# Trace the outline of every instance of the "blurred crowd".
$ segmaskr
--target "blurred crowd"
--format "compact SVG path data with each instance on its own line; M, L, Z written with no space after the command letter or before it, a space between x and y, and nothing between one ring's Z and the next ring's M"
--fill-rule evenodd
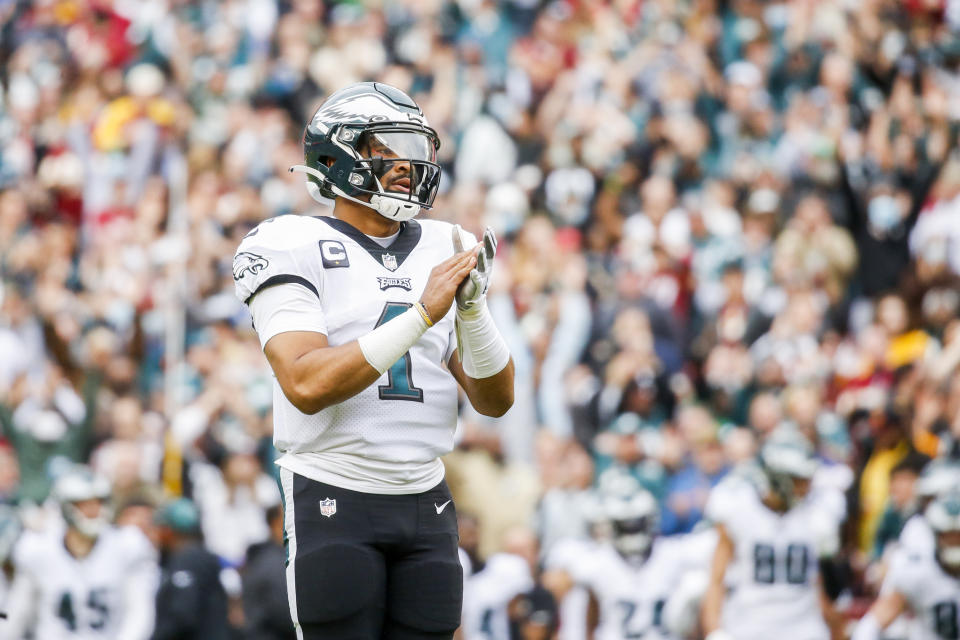
M854 604L875 594L885 550L915 507L913 482L930 458L960 456L960 3L956 0L552 0L405 0L354 2L306 0L5 0L0 8L0 502L15 503L27 527L41 527L52 479L69 462L86 462L110 480L117 510L150 531L153 511L180 495L197 506L205 547L239 576L252 561L249 551L269 540L279 498L272 465L270 372L243 306L234 299L231 261L240 239L264 218L285 214L328 215L287 168L302 161L302 128L325 95L356 80L381 80L411 93L441 137L442 189L429 216L456 222L475 233L490 224L502 240L489 304L517 364L517 403L505 418L492 422L463 407L458 447L445 461L462 522L461 541L474 569L511 545L545 556L558 541L587 535L595 490L609 477L630 476L660 499L663 535L694 531L712 487L775 429L788 423L808 437L848 504L838 591ZM239 579L228 581L233 628L253 628Z

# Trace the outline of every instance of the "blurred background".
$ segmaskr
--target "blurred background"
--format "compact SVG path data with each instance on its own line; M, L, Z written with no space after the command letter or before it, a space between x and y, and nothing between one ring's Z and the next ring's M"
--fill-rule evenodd
M325 95L358 80L381 80L411 93L440 135L443 182L434 209L421 215L457 222L475 233L490 224L501 240L490 305L517 365L517 402L505 418L492 422L463 405L458 447L445 461L472 573L499 551L544 559L560 541L589 537L601 484L611 477L632 477L660 500L662 535L688 533L699 525L710 489L779 425L790 423L809 438L847 506L834 595L852 617L875 597L886 547L915 508L914 482L929 458L960 456L960 31L960 0L412 0L352 2L309 0L1 0L0 19L0 501L11 503L27 529L49 526L48 492L59 468L82 461L109 478L117 517L156 538L154 510L183 495L197 506L204 543L223 566L233 638L257 638L258 602L242 598L254 552L272 540L270 518L279 503L271 440L271 377L244 306L234 298L231 262L240 239L263 219L282 214L326 214L287 167L302 162L302 128Z

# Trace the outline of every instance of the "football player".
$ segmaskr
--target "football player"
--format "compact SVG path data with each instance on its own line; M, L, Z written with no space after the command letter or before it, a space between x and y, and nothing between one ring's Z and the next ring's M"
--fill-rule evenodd
M10 560L12 550L21 532L22 526L18 515L12 506L0 503L0 612L5 615L7 598L10 584L9 580L12 572L12 567ZM0 629L4 623L4 619L0 616Z
M674 637L664 625L664 609L696 554L687 553L691 536L679 536L673 539L658 537L659 511L657 500L646 490L636 484L630 491L606 496L602 502L610 527L610 538L594 546L590 552L558 568L566 572L571 586L578 585L586 589L590 599L587 618L588 636L601 640L621 640L629 638L660 640ZM558 580L551 575L550 583L558 584Z
M494 324L485 299L497 243L489 229L480 241L449 223L413 218L433 203L441 177L436 155L440 142L417 104L401 90L378 82L353 84L327 97L308 124L303 137L305 163L291 169L305 173L311 196L334 199L332 216L282 216L263 222L244 238L235 256L233 270L237 296L248 305L263 349L274 373L274 442L278 452L289 554L287 581L291 614L300 638L450 638L460 621L463 584L457 549L457 520L440 457L452 450L458 411L458 383L479 413L500 417L513 403L513 365L507 346Z
M856 627L852 640L877 640L882 630L905 611L912 611L921 621L913 627L916 640L946 640L960 638L960 514L960 492L956 486L951 491L945 492L930 502L923 515L934 534L934 554L915 552L900 553L895 556L885 582L885 593L878 599Z
M461 634L464 640L511 640L510 611L511 603L522 594L534 588L539 545L532 531L524 527L515 527L505 532L501 551L490 556L483 569L472 576L467 582L464 600Z
M897 553L904 551L909 554L932 555L935 547L934 533L931 529L929 521L925 516L925 509L932 500L942 493L954 490L960 486L960 464L953 460L945 459L934 459L925 466L915 485L915 491L917 498L917 512L907 520L899 536Z
M155 550L137 527L112 527L107 502L111 488L105 477L95 475L86 467L78 466L66 471L55 482L53 496L59 503L66 528L52 526L44 532L24 532L14 548L14 579L7 605L8 625L0 625L0 638L18 640L31 628L34 637L49 640L145 640L152 634L154 619L154 599L158 574Z
M720 483L713 491L707 505L707 517L715 524L718 537L702 611L703 630L709 640L735 639L740 640L826 640L840 635L839 622L822 587L819 571L819 559L837 550L839 523L834 509L824 501L814 500L808 489L817 467L811 444L800 434L791 430L778 430L771 435L761 448L757 464L749 463Z

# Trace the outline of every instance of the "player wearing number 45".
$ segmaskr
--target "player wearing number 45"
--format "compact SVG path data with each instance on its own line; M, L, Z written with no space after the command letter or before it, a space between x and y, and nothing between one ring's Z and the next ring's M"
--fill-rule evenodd
M809 441L797 431L782 426L767 438L756 461L745 464L715 487L707 503L706 515L717 527L717 539L708 586L703 599L702 624L707 640L825 640L842 637L842 624L823 588L818 562L838 551L842 508L838 509L839 496L829 489L813 490L813 480L818 464Z
M155 615L154 597L158 576L155 550L137 527L112 527L106 502L110 492L109 481L84 467L78 466L67 471L54 483L53 496L60 504L66 527L54 526L42 532L29 531L22 534L14 550L14 580L6 606L9 617L5 624L0 619L0 639L19 640L32 628L32 638L50 640L145 640L152 635Z
M481 242L452 224L413 218L433 203L441 173L435 157L440 142L414 101L399 89L379 83L359 83L328 96L304 130L305 164L291 168L307 174L307 188L314 197L335 198L333 217L281 216L258 225L242 242L233 261L237 296L248 304L263 350L274 372L274 441L278 452L288 548L287 585L291 613L299 639L388 640L450 638L460 622L463 577L458 559L456 516L439 457L453 449L460 385L476 411L500 417L513 403L513 363L484 300L496 250L496 237L487 229Z

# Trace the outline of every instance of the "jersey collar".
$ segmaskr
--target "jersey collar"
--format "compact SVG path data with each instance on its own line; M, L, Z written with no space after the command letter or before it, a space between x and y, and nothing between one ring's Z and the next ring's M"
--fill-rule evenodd
M397 236L389 246L383 247L371 239L365 234L348 223L342 220L327 216L316 216L321 220L336 230L352 239L372 256L378 263L383 264L382 259L383 254L388 253L395 257L398 268L419 242L423 230L416 220L409 220L401 223L401 228Z

